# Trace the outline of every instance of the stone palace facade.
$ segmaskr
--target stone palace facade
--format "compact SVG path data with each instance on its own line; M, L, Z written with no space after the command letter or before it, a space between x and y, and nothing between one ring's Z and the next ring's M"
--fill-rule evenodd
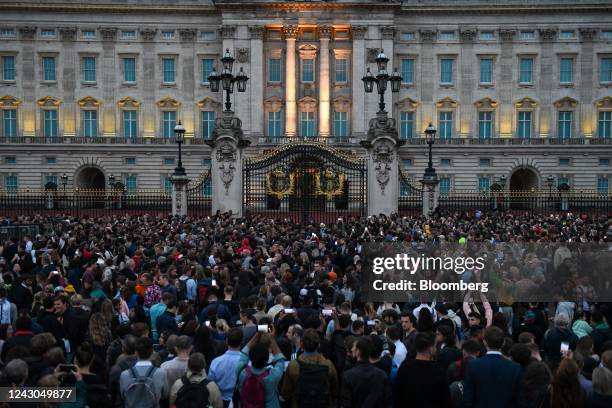
M186 127L183 161L189 176L195 178L209 165L211 150L205 142L223 108L224 94L211 92L208 75L221 67L220 59L227 48L235 58L234 74L241 66L250 78L245 93L232 94L233 109L242 121L244 134L251 144L244 154L255 156L293 138L316 138L355 153L363 153L359 144L378 108L378 94L366 94L361 80L368 66L376 74L375 56L382 50L389 58L389 69L397 68L403 78L400 92L385 94L388 113L395 119L400 137L407 142L399 150L404 174L417 181L428 163L423 131L431 121L438 131L433 160L440 179L440 192L456 189L484 190L494 183L505 183L507 188L528 190L566 183L574 190L609 191L612 174L612 3L607 0L411 0L403 1L347 0L274 1L270 0L158 0L20 1L0 0L0 180L2 189L40 188L50 181L61 186L64 173L69 187L106 188L111 174L129 189L168 189L177 154L172 129L179 119Z

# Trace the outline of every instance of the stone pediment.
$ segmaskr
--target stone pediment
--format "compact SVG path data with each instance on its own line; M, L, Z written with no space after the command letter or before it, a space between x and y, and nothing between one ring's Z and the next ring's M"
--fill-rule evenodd
M0 98L0 106L5 107L17 107L21 104L20 100L10 95L6 95Z
M117 102L117 105L121 108L136 108L140 107L141 103L141 102L129 96L128 96L121 99Z

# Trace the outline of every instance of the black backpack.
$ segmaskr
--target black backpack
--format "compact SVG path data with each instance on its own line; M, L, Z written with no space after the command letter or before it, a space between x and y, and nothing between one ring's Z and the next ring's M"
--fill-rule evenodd
M175 408L194 408L209 407L209 391L207 386L210 381L207 379L195 383L191 382L185 374L181 379L183 386L179 389L175 403Z
M327 406L329 403L328 388L329 368L327 365L311 364L304 363L297 358L300 369L298 383L298 393L297 400L299 408L318 408Z

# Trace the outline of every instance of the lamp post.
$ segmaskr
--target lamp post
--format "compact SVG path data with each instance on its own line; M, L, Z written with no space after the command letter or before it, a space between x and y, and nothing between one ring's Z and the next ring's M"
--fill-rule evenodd
M507 177L506 175L502 175L500 178L500 183L502 187L502 190L505 190L506 183L507 181Z
M435 136L437 131L430 122L428 126L425 130L426 142L428 145L429 154L428 167L425 169L424 178L435 179L437 178L436 170L433 166L432 151L432 147L435 142Z
M177 166L175 169L174 175L181 176L185 176L186 172L182 164L182 151L181 147L184 141L185 129L180 120L179 120L177 125L174 128L175 137L175 141L178 145L178 161Z
M66 187L68 179L68 177L65 173L60 177L63 188L63 194L65 197L66 193Z
M108 180L109 182L109 186L112 188L110 189L114 189L116 182L116 180L114 174L111 173L109 176Z
M381 51L375 60L377 64L378 72L375 77L368 67L366 73L362 79L366 93L373 93L374 83L376 83L377 91L380 96L379 103L379 113L386 113L385 109L384 94L387 88L388 82L391 82L391 89L393 93L399 92L401 82L402 78L396 68L390 76L387 70L387 65L389 58Z
M245 92L246 88L246 84L249 78L245 73L242 67L240 69L237 75L233 75L232 70L235 59L231 55L228 48L221 60L223 67L221 74L218 74L214 68L209 77L208 78L212 92L218 92L220 83L222 88L226 93L225 110L224 112L231 112L231 104L230 96L234 90L234 84L236 83L238 92Z

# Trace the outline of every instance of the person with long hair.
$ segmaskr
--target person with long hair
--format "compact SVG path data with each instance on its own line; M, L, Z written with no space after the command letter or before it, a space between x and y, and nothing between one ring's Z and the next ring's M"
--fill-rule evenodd
M562 359L556 372L552 379L550 390L550 408L583 408L585 405L585 394L580 384L579 379L580 368L574 359L566 357Z
M546 408L550 407L550 399L549 388L551 383L552 375L548 366L544 363L540 361L534 361L527 366L524 372L523 378L524 390L524 397L526 404L526 408Z
M434 323L432 314L429 309L425 308L421 308L418 318L417 323L417 329L419 333L429 332L434 334Z
M437 326L435 334L436 352L436 359L441 368L446 371L448 369L449 365L461 359L462 355L461 351L456 346L456 336L454 328L451 324L442 323ZM427 310L426 308L421 310Z
M95 355L99 357L102 362L106 361L106 351L112 340L112 333L109 324L101 313L94 313L91 317L89 323L89 329L88 336L89 342Z

